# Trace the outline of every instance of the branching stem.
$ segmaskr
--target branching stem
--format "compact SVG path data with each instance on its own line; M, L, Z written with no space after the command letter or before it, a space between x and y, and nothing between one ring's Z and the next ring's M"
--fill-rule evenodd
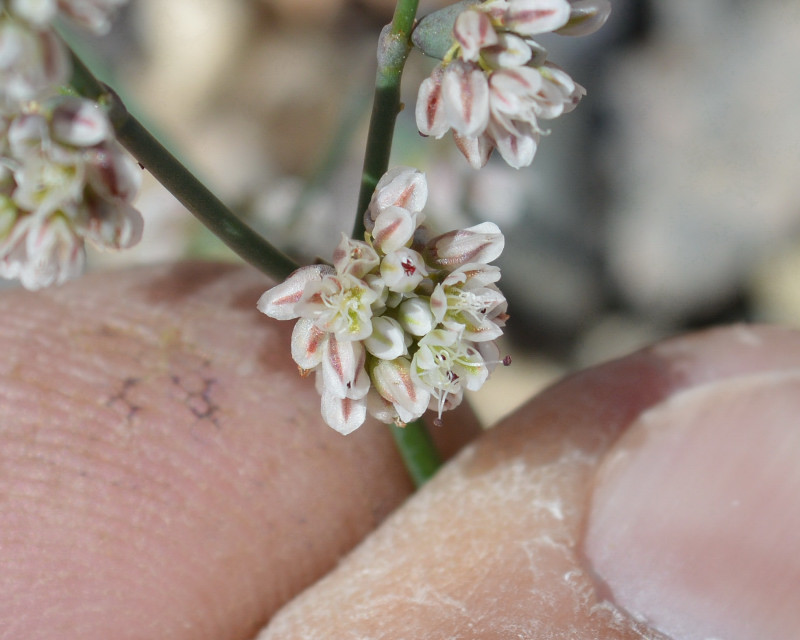
M115 92L97 79L77 55L71 50L73 70L71 84L77 92L106 106L118 139L142 166L146 169L180 201L185 207L240 257L277 281L283 280L299 266L288 257L270 244L234 214L197 178L164 147L138 120L131 115Z

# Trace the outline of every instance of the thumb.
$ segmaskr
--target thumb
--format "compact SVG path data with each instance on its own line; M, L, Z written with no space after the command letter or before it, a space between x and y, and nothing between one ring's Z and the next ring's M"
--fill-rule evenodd
M793 462L800 454L796 415L800 415L800 333L764 327L725 329L676 340L571 377L547 391L470 446L361 544L337 569L280 611L258 640L330 638L503 640L517 638L633 640L671 636L676 640L778 638L794 637L800 622L795 596L800 579L799 505L800 474Z

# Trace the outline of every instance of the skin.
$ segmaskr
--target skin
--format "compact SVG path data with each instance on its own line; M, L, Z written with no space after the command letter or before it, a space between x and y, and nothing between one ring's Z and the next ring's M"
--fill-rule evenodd
M797 456L800 452L800 334L781 328L729 328L677 339L565 379L469 445L422 490L409 499L411 486L384 427L370 423L344 438L321 423L313 381L300 378L288 356L291 324L274 322L255 311L255 301L269 283L251 269L190 264L84 277L74 284L34 294L14 290L0 295L0 535L0 638L137 638L246 640L271 619L259 639L522 638L791 638L800 621L793 605L800 572ZM474 436L476 424L463 411L435 432L448 455Z

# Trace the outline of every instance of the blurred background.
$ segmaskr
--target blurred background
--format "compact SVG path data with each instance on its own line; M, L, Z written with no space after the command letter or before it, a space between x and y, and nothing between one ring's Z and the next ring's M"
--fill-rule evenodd
M502 351L513 355L514 365L497 370L475 401L487 424L501 417L556 377L678 332L736 320L800 324L800 2L788 0L755 3L731 0L613 0L612 17L602 30L586 38L542 37L552 59L588 89L588 95L575 111L553 122L530 168L514 171L496 157L479 173L469 168L447 136L439 141L419 137L412 118L417 86L437 62L412 52L404 77L405 110L399 118L392 164L409 164L427 171L431 198L425 211L442 232L491 219L503 229L508 243L500 262L511 318ZM377 35L394 8L390 0L132 0L109 37L85 43L85 53L103 67L128 104L218 195L275 244L303 261L330 256L341 231L352 227L374 76ZM110 269L189 256L227 260L237 259L152 180L147 180L137 203L146 220L145 238L135 250L119 254L90 253L90 268ZM420 16L447 3L422 1Z

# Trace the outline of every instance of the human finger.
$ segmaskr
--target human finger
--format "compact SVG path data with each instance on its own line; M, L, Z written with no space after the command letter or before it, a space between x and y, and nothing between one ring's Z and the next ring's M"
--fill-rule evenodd
M800 546L797 536L799 475L793 462L800 453L796 416L800 414L800 333L782 329L737 327L681 338L571 377L554 386L463 451L440 474L394 514L330 574L281 610L258 640L298 640L314 638L428 639L597 638L612 640L671 637L680 640L720 637L735 639L792 637L800 622L795 600Z
M300 378L289 356L290 325L266 319L254 306L268 283L251 269L214 264L195 263L88 276L61 288L37 292L7 291L0 295L0 562L0 637L35 639L145 638L215 640L251 637L276 608L319 577L409 495L413 487L385 427L372 422L346 438L325 426L319 417L319 398L312 381ZM460 419L436 433L445 452L452 453L478 429L463 412Z

